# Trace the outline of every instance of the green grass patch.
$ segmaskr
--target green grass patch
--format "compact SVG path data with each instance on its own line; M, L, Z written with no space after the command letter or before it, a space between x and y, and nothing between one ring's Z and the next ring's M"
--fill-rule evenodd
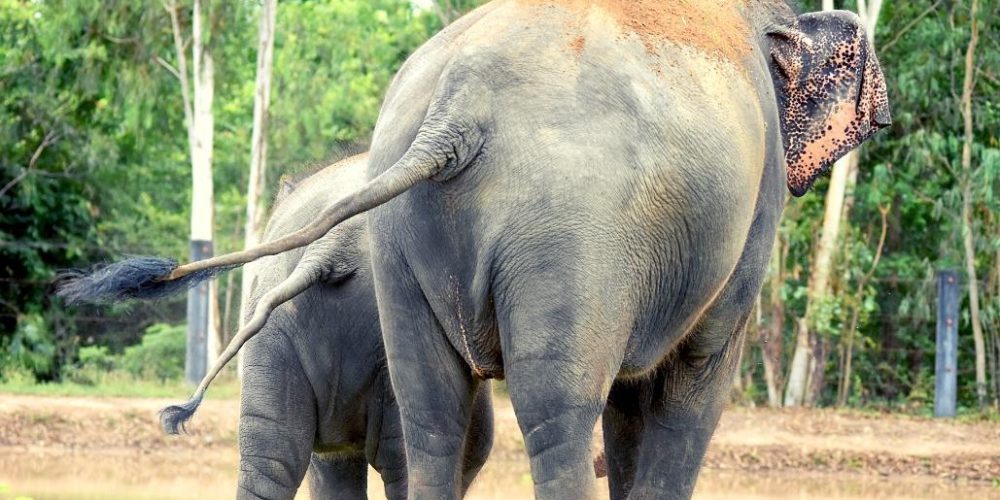
M139 344L126 347L121 353L113 353L105 346L88 346L79 348L75 361L63 367L59 382L37 382L38 370L28 364L0 358L0 393L48 396L165 398L184 400L190 396L195 387L183 381L186 338L186 331L183 325L154 324L147 328ZM239 396L239 383L230 367L223 372L210 389L209 398L230 399Z
M82 383L70 381L58 382L35 382L33 377L7 376L0 383L0 393L10 394L70 397L87 397L167 398L181 400L188 398L194 390L194 386L178 379L158 380L139 379L126 373L116 372L102 373L93 383ZM239 396L240 388L239 380L232 373L224 373L212 384L207 396L212 399L234 399Z

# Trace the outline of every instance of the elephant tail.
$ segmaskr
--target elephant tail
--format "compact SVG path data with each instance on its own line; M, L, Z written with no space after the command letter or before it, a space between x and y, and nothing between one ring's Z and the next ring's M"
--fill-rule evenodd
M169 406L162 409L159 413L160 422L163 429L167 434L176 435L185 430L185 423L193 416L203 399L203 393L183 404Z
M311 224L282 238L240 251L182 265L173 260L153 257L138 257L87 271L72 271L61 274L58 279L57 294L69 304L86 302L97 303L136 299L149 299L165 297L182 291L200 282L263 257L278 254L308 245L321 237L341 222L389 201L424 180L430 179L450 162L443 148L428 147L428 144L441 143L441 138L427 138L423 132L398 162L362 187L323 210Z
M307 261L303 259L283 281L263 295L254 308L253 316L233 338L202 380L192 397L185 403L166 407L160 411L160 420L163 430L169 434L177 434L184 429L185 424L193 415L203 400L208 388L221 371L249 339L262 330L271 314L277 307L298 295L322 279L323 274L322 260Z
M195 273L202 273L217 269L239 265L263 257L310 244L325 236L339 223L390 200L423 180L438 180L448 166L455 172L462 166L451 155L459 149L455 147L433 148L428 145L427 139L418 134L418 139L395 165L360 189L323 211L316 222L290 235L248 250L178 267L172 272L169 279L182 279ZM202 380L192 397L186 403L165 408L160 413L161 424L165 432L175 434L184 429L184 425L193 415L210 385L225 366L251 338L263 328L271 314L278 306L292 299L323 278L325 261L321 259L310 259L304 256L287 278L263 295L254 308L252 316L233 338ZM336 253L320 245L318 252Z

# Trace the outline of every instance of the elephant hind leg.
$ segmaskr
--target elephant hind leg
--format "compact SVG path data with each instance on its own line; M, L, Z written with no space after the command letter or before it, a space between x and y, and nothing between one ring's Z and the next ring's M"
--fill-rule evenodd
M242 382L239 433L240 463L238 499L293 499L307 471L316 431L316 404L313 392L288 337L273 328L267 330L248 344Z
M363 452L351 455L330 455L313 453L310 460L309 471L307 476L311 498L320 499L347 500L367 500L367 480L368 464Z
M390 249L391 245L373 244L376 291L390 374L401 419L406 452L407 480L410 498L431 498L442 499L457 498L461 495L463 458L475 391L480 383L473 379L470 367L452 346L411 272Z
M705 453L723 410L739 360L744 340L744 330L742 321L734 331L727 332L728 340L715 354L695 357L682 353L672 360L649 381L644 382L648 395L644 399L652 404L643 417L643 432L634 482L628 499L689 499L692 495Z
M530 460L536 498L577 500L596 497L596 487L592 450L593 430L603 409L613 380L622 361L626 339L615 334L621 331L597 315L592 301L582 298L587 291L565 285L573 281L567 272L558 277L547 276L540 269L536 279L527 279L510 286L511 295L502 296L498 306L505 372L512 402Z
M626 499L634 484L639 451L644 428L644 424L642 415L648 405L643 404L646 394L644 381L617 381L612 387L602 419L605 461L608 477L611 500L622 500Z
M463 495L467 492L476 477L484 465L492 449L494 436L494 429L491 384L486 381L478 387L473 405L472 416L466 438L465 449L462 472L462 487Z
M593 430L600 414L606 393L601 390L605 378L610 379L610 374L594 375L594 367L581 365L570 357L565 359L542 355L528 355L505 359L507 379L515 412L529 457L536 498L575 500L593 498L596 490L592 451Z

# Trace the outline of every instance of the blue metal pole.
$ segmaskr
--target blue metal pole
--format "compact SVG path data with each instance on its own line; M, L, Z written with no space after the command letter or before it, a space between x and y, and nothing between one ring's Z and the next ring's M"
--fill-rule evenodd
M957 338L959 299L959 284L957 272L949 270L938 271L938 298L936 342L935 399L934 416L950 418L956 416L957 388Z

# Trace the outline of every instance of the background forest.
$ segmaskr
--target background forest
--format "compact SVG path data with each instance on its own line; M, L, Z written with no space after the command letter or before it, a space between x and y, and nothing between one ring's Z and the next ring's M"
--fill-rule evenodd
M878 11L873 39L888 83L895 124L863 146L842 177L823 180L806 197L788 200L769 275L756 311L734 396L745 403L874 406L928 412L933 396L937 270L954 269L961 278L962 301L959 322L959 403L966 409L997 407L1000 396L1000 73L1000 2L969 0L872 1L860 5L862 13ZM192 199L192 161L173 25L191 31L191 9L158 0L0 0L0 381L94 383L93 369L122 369L138 377L179 378L183 368L185 307L183 298L158 303L66 308L52 295L56 272L131 255L161 255L187 259ZM286 0L277 7L263 199L270 200L283 175L294 178L366 146L387 84L409 54L450 20L482 1ZM243 247L257 62L259 1L242 0L205 2L205 46L214 59L212 164L215 252L224 253ZM217 301L220 332L234 332L239 314L239 278L220 277ZM793 373L796 345L808 361L803 373ZM788 380L802 376L800 392L787 390ZM801 11L820 10L820 2L802 2ZM858 5L849 0L835 7L858 11Z

